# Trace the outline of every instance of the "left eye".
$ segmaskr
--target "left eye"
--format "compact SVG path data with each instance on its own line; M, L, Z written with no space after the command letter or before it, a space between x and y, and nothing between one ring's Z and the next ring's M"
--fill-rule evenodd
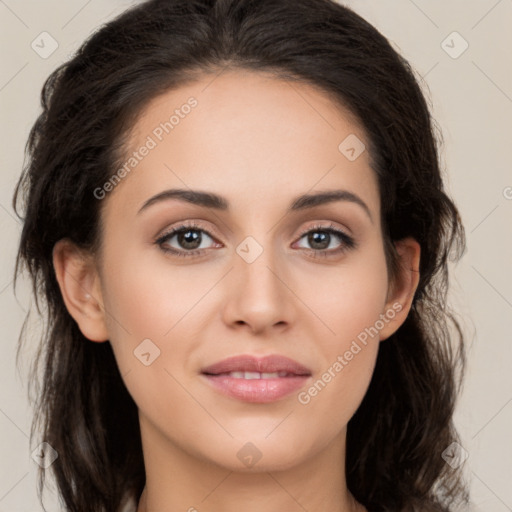
M324 256L338 254L355 247L355 240L341 230L334 228L332 225L327 227L321 226L316 226L303 233L299 240L306 238L311 247L311 250L316 254ZM330 247L333 240L333 236L339 240L338 246L334 248Z

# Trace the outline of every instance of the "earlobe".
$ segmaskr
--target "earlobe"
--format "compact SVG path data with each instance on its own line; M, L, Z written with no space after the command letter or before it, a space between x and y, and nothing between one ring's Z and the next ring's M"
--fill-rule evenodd
M420 245L415 239L408 237L394 243L399 259L399 274L390 286L387 301L383 313L387 316L393 317L390 320L380 332L380 339L381 341L389 337L400 327L407 317L411 308L415 293L418 286L420 275L419 268L421 249Z
M108 340L103 303L99 282L99 278L91 257L85 254L68 239L62 239L57 242L53 249L53 264L56 276L64 302L69 313L77 323L83 335L91 341L103 342Z

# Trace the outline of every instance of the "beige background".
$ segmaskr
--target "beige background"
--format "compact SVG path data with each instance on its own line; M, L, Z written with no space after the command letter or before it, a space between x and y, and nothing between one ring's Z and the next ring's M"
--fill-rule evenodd
M432 102L434 116L441 126L445 141L441 154L447 177L447 186L460 209L468 238L468 251L453 273L453 303L459 310L468 338L469 366L463 394L457 408L456 420L468 458L464 467L473 497L475 512L512 512L512 371L512 274L510 267L512 260L512 68L512 0L351 0L346 2L391 40L424 79L425 90ZM0 277L0 324L2 335L0 367L0 512L31 512L41 510L36 497L36 463L29 457L35 446L29 446L31 411L27 398L27 363L18 374L14 362L17 339L30 299L26 282L21 280L16 299L12 287L13 267L21 225L14 216L11 205L13 187L21 171L24 146L29 130L39 111L39 95L44 79L59 64L64 61L93 30L134 2L111 0L28 1L0 0L0 29L2 60L0 71L1 144L0 161L0 230L1 234ZM30 47L44 30L58 42L57 50L45 60ZM51 512L60 510L50 492L45 502ZM38 319L32 323L33 343L37 342ZM465 44L470 46L458 56Z

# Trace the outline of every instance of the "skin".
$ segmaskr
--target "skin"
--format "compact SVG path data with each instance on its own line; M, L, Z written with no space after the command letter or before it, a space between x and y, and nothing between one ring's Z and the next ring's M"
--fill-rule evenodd
M394 283L387 272L380 221L380 201L376 177L367 150L352 162L337 147L352 133L368 146L366 135L355 119L316 88L302 83L288 82L258 72L227 71L217 76L210 75L151 100L137 121L125 151L128 158L163 120L193 96L199 103L102 201L103 245L100 255L83 254L66 239L54 247L54 266L66 306L90 342L110 341L127 389L138 406L147 481L137 511L238 511L243 504L244 511L364 511L346 488L344 464L347 423L358 408L370 383L379 347L406 319L418 281L420 246L411 238L395 244L404 267ZM301 391L307 390L348 350L356 337L396 304L402 307L366 345L306 404L300 403L296 392L273 403L249 403L227 397L206 384L199 372L203 367L236 354L283 354L310 368L312 375ZM154 239L186 220L195 220L203 230L199 256L179 257L164 252ZM207 191L223 196L229 203L229 210L220 211L174 199L159 202L137 213L147 199L171 187ZM326 203L303 211L287 212L288 205L299 195L341 189L350 191L366 203L370 216L362 206L348 200ZM322 245L312 246L303 232L319 232L318 226L339 229L353 237L357 247L334 253L345 242L334 235ZM148 337L161 353L148 367L134 356L134 350ZM264 251L249 264L235 250L250 235ZM236 454L250 441L262 457L250 468ZM184 253L189 250L176 235L164 244Z

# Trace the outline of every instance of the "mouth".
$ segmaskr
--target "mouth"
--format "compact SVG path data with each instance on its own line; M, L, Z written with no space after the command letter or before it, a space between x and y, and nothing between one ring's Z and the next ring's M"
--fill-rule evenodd
M231 372L215 374L211 374L205 373L205 375L216 376L227 376L232 378L249 380L256 379L270 379L287 377L296 376L296 374L290 373L285 371L273 372L264 372L238 371L233 371Z
M242 355L226 359L202 369L201 374L206 381L217 391L231 398L247 402L258 403L268 403L282 399L304 386L307 381L311 376L311 372L308 368L293 360L284 356L272 355L260 358L249 355Z

